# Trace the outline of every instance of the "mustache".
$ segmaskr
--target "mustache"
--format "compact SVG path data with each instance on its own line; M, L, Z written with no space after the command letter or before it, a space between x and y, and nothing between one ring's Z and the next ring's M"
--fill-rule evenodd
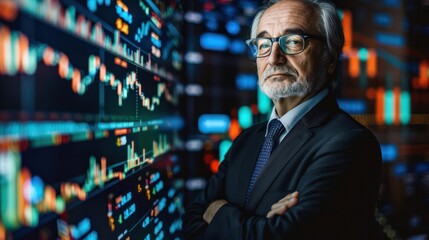
M290 75L296 77L298 76L298 74L296 70L292 68L285 66L276 66L272 67L263 72L262 76L264 80L265 80L272 75L279 74L283 74Z

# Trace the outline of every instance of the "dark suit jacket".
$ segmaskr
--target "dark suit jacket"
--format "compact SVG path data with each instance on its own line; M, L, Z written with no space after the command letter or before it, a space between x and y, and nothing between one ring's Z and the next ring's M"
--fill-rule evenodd
M372 133L339 108L333 96L329 95L301 118L272 153L266 165L260 174L249 201L245 204L245 197L251 175L263 141L267 122L260 123L244 131L237 137L215 175L210 179L204 191L188 205L184 217L185 238L190 239L202 238L207 239L373 239L374 214L381 171L381 156L379 144ZM299 191L298 203L281 216L277 215L269 220L265 217L274 203L294 191ZM209 204L216 199L225 199L229 203L220 208L209 225L204 222L202 216Z

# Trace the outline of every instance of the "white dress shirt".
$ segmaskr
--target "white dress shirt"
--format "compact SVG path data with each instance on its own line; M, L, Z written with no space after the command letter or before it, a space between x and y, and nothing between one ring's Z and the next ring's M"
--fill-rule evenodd
M267 135L269 122L274 119L278 119L282 123L286 130L279 137L280 143L288 133L299 120L316 105L328 94L329 90L325 88L314 96L300 104L290 110L280 118L278 116L276 112L275 107L273 107L269 120L267 124L267 128L265 136Z

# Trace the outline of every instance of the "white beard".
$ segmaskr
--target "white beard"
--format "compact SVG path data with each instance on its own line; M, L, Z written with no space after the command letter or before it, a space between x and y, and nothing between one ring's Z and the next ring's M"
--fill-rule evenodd
M258 84L261 91L265 94L272 100L278 100L282 98L294 97L295 96L302 97L319 90L325 83L327 74L323 64L322 63L318 70L314 73L310 79L302 79L298 77L296 71L291 70L284 67L274 67L274 69L266 70L263 74L262 79L259 79ZM294 76L289 77L295 79L291 81L285 80L281 81L273 80L266 80L266 76L269 76L269 72L286 72Z
M263 83L259 82L259 86L262 92L267 95L270 99L274 100L278 100L282 98L285 98L295 96L304 96L308 94L310 92L311 88L306 80L299 80L291 83L287 81L264 81Z

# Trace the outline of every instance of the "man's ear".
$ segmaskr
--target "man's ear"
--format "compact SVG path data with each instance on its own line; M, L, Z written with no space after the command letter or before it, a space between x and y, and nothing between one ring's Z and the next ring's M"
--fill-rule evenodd
M337 59L337 54L335 54L337 53L333 54L331 60L328 65L327 70L329 74L333 74L335 70L337 64L338 58Z

